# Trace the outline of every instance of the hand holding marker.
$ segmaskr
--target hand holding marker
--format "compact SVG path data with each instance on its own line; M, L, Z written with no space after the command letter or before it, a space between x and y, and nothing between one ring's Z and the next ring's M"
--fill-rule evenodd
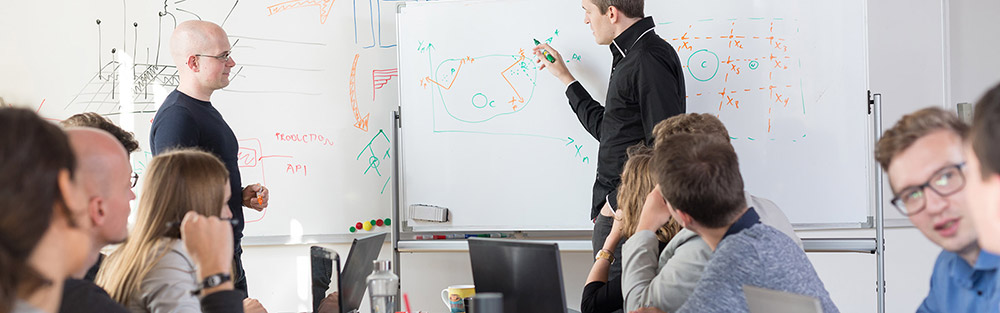
M548 51L544 50L543 49L542 53L549 62L552 63L556 62L556 60ZM541 41L540 43L537 39L533 39L536 46L541 45Z

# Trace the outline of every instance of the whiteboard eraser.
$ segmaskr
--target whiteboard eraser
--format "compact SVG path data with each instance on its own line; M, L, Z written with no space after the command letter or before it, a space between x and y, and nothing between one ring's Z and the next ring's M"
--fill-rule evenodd
M409 216L411 219L418 220L436 222L447 222L448 220L449 212L447 208L432 205L422 204L411 204L409 207Z

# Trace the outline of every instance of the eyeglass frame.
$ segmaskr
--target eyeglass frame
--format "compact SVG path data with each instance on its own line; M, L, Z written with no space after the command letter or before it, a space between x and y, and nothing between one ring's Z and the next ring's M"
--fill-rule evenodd
M903 192L912 188L916 188L923 193L927 189L931 190L935 193L942 197L948 197L964 189L967 178L963 170L967 162L963 162L940 168L939 170L935 171L927 181L920 185L905 188L898 193L895 193L890 202L897 210L899 212L905 216L913 216L923 211L926 207L926 194L925 197L923 206L909 214L903 205L901 206L900 202L904 201L900 197ZM962 180L962 184L952 192L944 193L938 190L931 183L934 178L947 171L953 168L957 169L958 174Z
M133 171L130 177L131 187L129 188L135 188L135 187L137 184L139 176L138 173L134 172Z
M228 63L231 58L232 51L230 50L231 51L226 51L219 55L196 54L193 56L200 57L207 57L214 58L223 62L224 63Z

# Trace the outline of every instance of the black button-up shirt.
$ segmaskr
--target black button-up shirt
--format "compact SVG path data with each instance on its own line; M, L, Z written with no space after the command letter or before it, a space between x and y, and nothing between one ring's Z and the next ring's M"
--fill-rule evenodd
M651 17L646 17L630 27L616 38L610 46L613 57L612 69L605 106L594 100L579 82L571 83L566 92L570 105L587 131L600 142L598 157L597 176L593 189L591 219L595 218L607 199L613 209L617 210L617 191L623 166L627 158L626 149L638 143L653 144L651 132L656 123L675 115L686 112L684 78L679 58L674 48L654 32L655 25Z

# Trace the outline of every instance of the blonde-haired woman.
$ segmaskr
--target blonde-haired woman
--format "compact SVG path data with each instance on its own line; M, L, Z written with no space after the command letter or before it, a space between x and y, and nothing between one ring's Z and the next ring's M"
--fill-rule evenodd
M581 309L582 313L604 313L622 310L624 302L622 291L621 277L608 281L608 274L611 263L619 260L613 260L613 253L621 241L632 236L635 232L647 194L653 190L655 186L649 166L653 154L651 149L640 144L627 148L628 159L623 168L618 195L618 209L611 231L598 255L587 279L582 298ZM660 250L681 230L681 226L672 219L657 231L656 236L660 243Z
M230 194L228 172L220 160L209 153L193 150L177 150L164 153L153 158L147 169L134 227L125 243L109 256L98 275L96 282L106 290L114 300L124 305L132 312L202 312L202 307L196 295L201 288L213 288L216 283L231 285L231 266L220 266L226 270L216 273L204 272L208 269L197 268L180 237L179 223L189 211L204 216L229 219L232 215L227 204Z

